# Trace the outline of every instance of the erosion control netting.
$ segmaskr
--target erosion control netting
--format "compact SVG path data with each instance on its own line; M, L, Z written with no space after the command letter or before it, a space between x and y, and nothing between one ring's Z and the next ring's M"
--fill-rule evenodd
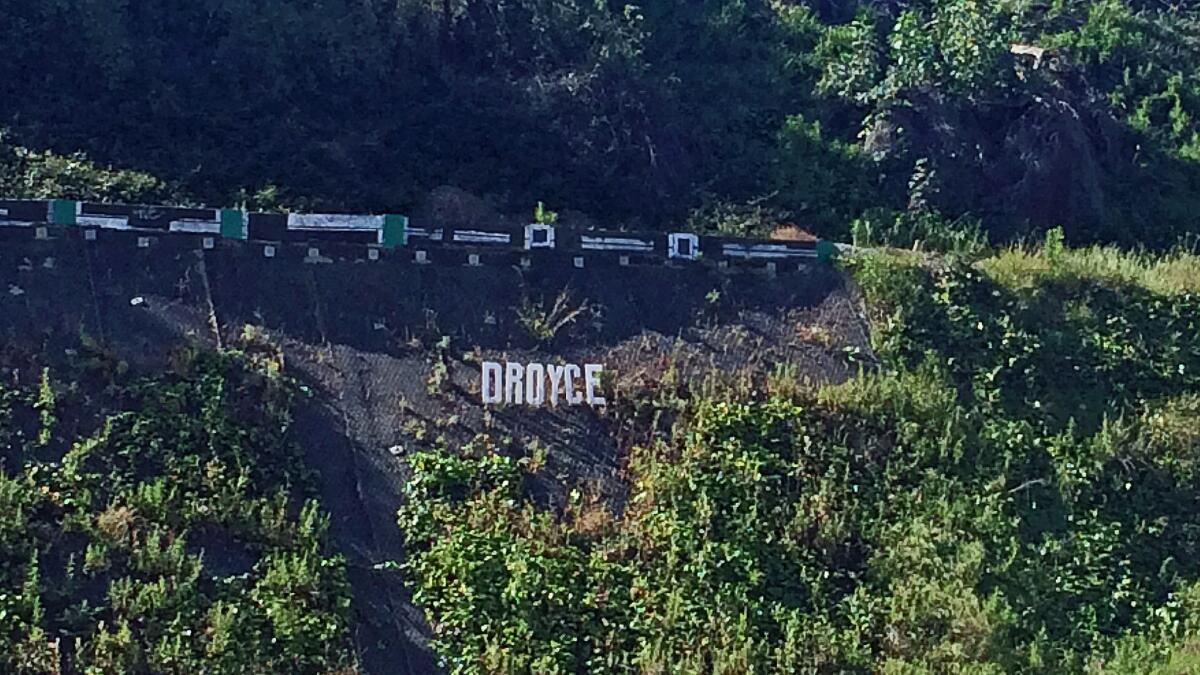
M209 346L228 344L248 326L282 348L286 369L313 393L299 408L294 431L319 479L335 543L347 555L355 601L355 637L368 673L425 673L434 668L420 611L411 604L398 572L375 565L402 557L402 537L395 523L406 453L439 437L461 443L484 431L548 449L545 466L528 486L535 499L554 505L566 488L583 482L594 486L619 506L623 492L619 466L625 449L665 428L617 429L608 414L585 407L483 409L479 396L479 361L601 363L611 376L611 396L626 397L671 375L680 383L718 373L763 373L790 367L794 377L815 382L844 379L857 367L845 354L865 353L867 336L853 299L835 269L816 264L773 277L706 267L574 266L571 258L539 260L534 266L425 266L393 260L367 261L364 251L322 251L324 262L305 262L304 250L280 249L274 258L264 258L260 247L218 241L214 250L198 251L194 239L163 237L140 249L134 236L106 233L96 242L85 242L78 231L57 229L48 240L32 240L26 231L0 241L0 327L5 365L40 362L52 365L88 335L138 370L161 368L172 348L186 341Z

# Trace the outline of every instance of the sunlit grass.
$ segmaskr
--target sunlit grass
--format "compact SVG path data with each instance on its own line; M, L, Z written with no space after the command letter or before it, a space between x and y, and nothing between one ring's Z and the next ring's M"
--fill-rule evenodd
M1014 246L980 262L979 266L998 283L1014 289L1027 289L1048 281L1073 279L1099 282L1115 286L1134 285L1159 294L1169 295L1200 292L1200 255L1182 250L1157 255L1139 252L1129 252L1111 247L1093 247L1077 249L1054 249Z

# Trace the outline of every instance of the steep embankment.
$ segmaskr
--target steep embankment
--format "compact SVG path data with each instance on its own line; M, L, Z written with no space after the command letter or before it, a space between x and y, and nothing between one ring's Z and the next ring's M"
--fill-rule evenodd
M538 453L493 453L501 438L414 453L401 519L407 539L406 572L435 632L434 647L456 672L723 673L834 672L933 673L1196 673L1200 631L1200 436L1195 432L1200 415L1200 258L1183 252L1157 258L1105 249L1068 251L1052 236L1039 251L1012 250L975 261L876 251L847 261L866 299L879 366L842 384L811 390L780 377L755 385L684 391L659 386L643 408L648 416L674 415L672 433L636 445L628 456L626 509L616 509L588 489L577 490L555 511L530 502L520 488L537 469Z
M300 401L291 433L318 477L322 505L331 513L330 536L346 557L354 595L354 640L368 673L425 673L433 666L423 616L411 603L399 573L377 564L401 559L401 533L394 517L400 505L406 455L439 443L464 444L483 431L521 446L546 448L541 469L526 487L542 503L562 504L565 486L588 485L619 506L626 488L618 476L628 446L667 429L670 420L639 417L643 408L630 405L648 383L696 381L714 373L753 382L780 368L791 377L821 381L846 379L867 349L865 328L838 272L817 263L768 276L701 265L674 267L574 267L569 257L529 268L421 266L391 258L368 262L364 250L322 247L322 259L304 261L304 249L282 248L276 258L264 258L259 246L219 242L216 250L199 250L194 239L162 237L143 250L132 236L104 233L98 242L85 242L78 230L52 229L50 240L31 240L29 231L9 231L0 248L0 327L5 365L60 364L75 358L81 339L98 343L135 372L161 371L180 345L270 344L277 348L283 368L311 394ZM478 401L478 363L483 359L532 362L604 363L609 410L504 408L485 410Z

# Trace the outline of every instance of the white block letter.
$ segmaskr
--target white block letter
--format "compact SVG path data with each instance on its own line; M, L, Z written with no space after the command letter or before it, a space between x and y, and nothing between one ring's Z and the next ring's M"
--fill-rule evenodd
M525 372L525 399L527 404L531 406L538 407L542 406L545 400L545 369L542 364L532 363L527 366Z
M503 394L502 388L503 370L501 364L494 362L486 361L482 363L481 378L481 391L482 401L484 405L491 404L496 404L501 402Z
M564 386L565 368L562 366L551 364L548 366L551 388L551 398L550 396L551 405L557 407L560 396L564 390Z
M574 379L580 377L580 369L577 365L571 364L567 364L565 368L566 385L565 386L566 399L569 405L577 405L583 402L584 398L583 394L574 390Z
M522 384L524 369L522 365L518 363L506 362L506 370L505 399L506 403L515 405L523 403L523 395L524 393Z
M598 364L587 364L584 366L586 389L586 396L589 405L596 406L606 405L606 401L604 397L596 395L596 392L600 385L599 377L603 370L603 366Z

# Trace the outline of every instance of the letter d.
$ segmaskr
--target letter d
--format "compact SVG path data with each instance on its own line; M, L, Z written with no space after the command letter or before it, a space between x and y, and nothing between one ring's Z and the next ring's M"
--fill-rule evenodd
M481 380L481 392L482 402L484 405L500 403L503 395L502 386L502 377L503 369L500 363L486 361L482 363Z

